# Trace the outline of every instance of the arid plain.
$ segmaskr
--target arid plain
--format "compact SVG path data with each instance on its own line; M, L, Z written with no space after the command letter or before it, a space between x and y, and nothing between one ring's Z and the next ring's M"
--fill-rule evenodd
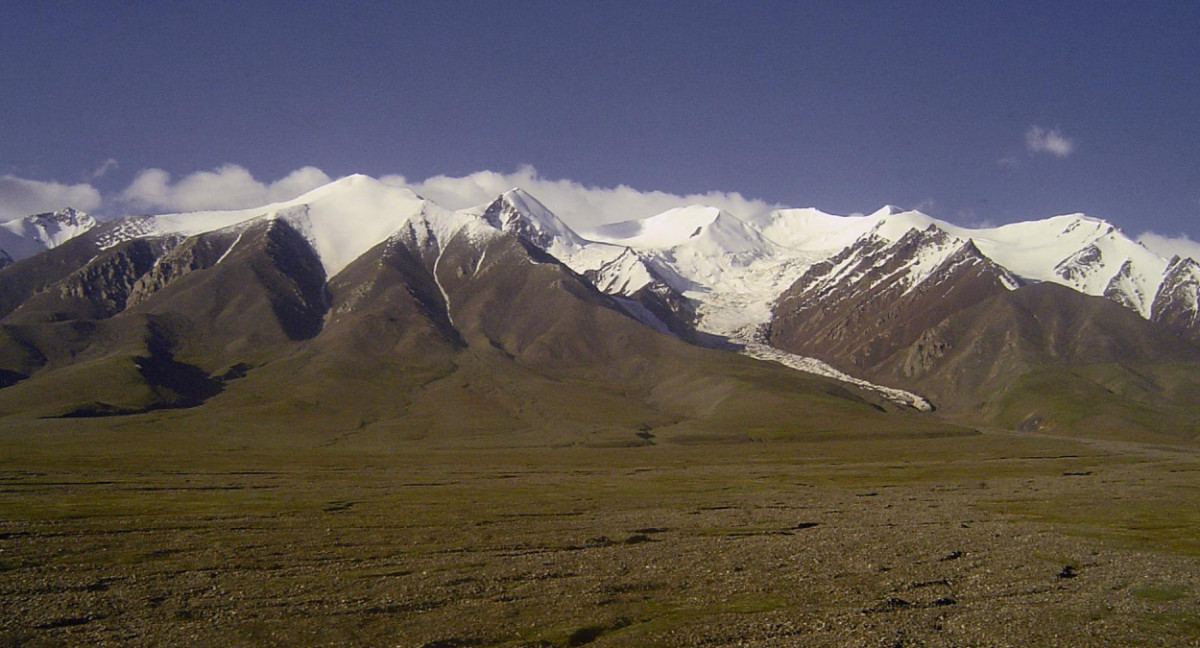
M966 435L702 443L645 431L627 448L524 438L517 448L501 437L405 442L367 431L334 438L299 433L247 440L234 433L200 434L59 420L5 429L0 439L0 645L5 646L614 646L1200 646L1200 455L1192 448L994 432Z

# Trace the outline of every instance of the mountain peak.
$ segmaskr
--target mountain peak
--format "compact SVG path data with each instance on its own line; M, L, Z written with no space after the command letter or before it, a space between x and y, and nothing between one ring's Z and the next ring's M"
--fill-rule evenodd
M734 260L740 266L754 259L769 257L777 253L777 246L758 231L728 212L712 206L692 205L685 207L675 208L643 220L620 223L602 228L600 232L608 242L624 245L637 249L663 253L679 260L684 256L691 258L708 257L715 260L724 258Z
M569 227L532 195L518 187L503 193L485 209L482 216L485 221L493 227L515 235L557 256L563 254L562 246L576 248L585 242Z
M383 184L379 180L365 174L358 173L354 173L342 177L332 182L331 184L344 184L349 185L369 183L378 183Z
M553 224L555 229L571 231L553 212L535 197L523 189L516 187L503 193L497 200L505 203L521 214L546 224ZM573 231L570 236L575 236Z
M0 252L11 261L18 261L40 252L57 246L95 227L98 222L91 216L70 206L57 211L42 213L6 222L0 224Z
M287 206L308 204L327 197L336 196L338 200L347 200L352 196L356 199L365 201L386 200L397 197L405 199L423 199L408 188L389 184L363 174L352 174L338 179L304 193L296 198L273 206L269 205L252 211L262 211L277 206Z
M538 200L531 194L522 188L518 187L514 187L500 194L502 195L500 196L512 202L518 202L535 203L544 208Z
M88 222L93 218L86 213L75 209L69 206L53 212L38 214L31 217L35 219L44 220L73 225Z
M896 241L905 237L911 229L923 232L933 230L945 234L949 234L938 221L920 212L914 211L902 211L884 214L880 211L866 218L870 220L876 220L872 230L880 236L891 241Z
M694 239L711 226L721 221L741 223L734 217L715 207L697 204L671 209L645 219L614 224L601 228L601 232L622 240L621 242L635 248L648 249L669 249L685 244Z
M25 223L40 223L44 225L52 225L62 227L92 226L96 223L93 217L84 212L69 206L56 211L36 214L18 220Z
M878 217L891 216L903 213L909 211L893 204L886 204L871 214L869 215L872 217Z
M1074 233L1084 233L1092 236L1099 237L1119 232L1118 228L1105 220L1080 213L1076 213L1059 216L1049 220L1063 224L1062 235L1066 235Z

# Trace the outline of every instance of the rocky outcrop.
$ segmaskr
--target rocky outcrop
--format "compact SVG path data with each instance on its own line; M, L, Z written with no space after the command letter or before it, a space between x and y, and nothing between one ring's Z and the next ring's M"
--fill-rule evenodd
M168 239L165 253L157 259L151 268L135 282L128 299L128 306L134 306L144 301L173 282L193 272L211 267L230 249L232 236L207 235L187 238L181 241L175 238Z
M154 265L157 258L163 251L162 241L146 240L133 240L105 251L79 270L58 283L53 291L46 293L43 299L35 300L35 306L44 309L66 309L94 319L108 318L124 310L139 281Z
M1191 341L1200 343L1200 264L1189 258L1181 258L1176 256L1171 259L1155 297L1151 311L1151 319Z
M894 243L871 234L831 259L813 266L778 299L769 331L770 344L793 353L819 358L850 374L871 377L896 353L919 341L933 327L950 314L1015 286L1015 278L979 252L972 242L955 239L933 226L925 230L913 229ZM946 342L927 339L918 355L906 363L909 374L928 362L928 354Z

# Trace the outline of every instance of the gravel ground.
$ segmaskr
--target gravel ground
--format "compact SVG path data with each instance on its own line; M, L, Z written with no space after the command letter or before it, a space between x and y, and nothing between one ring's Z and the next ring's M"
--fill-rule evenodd
M1018 451L920 459L822 459L808 447L614 450L511 456L442 453L437 460L364 458L251 470L164 469L160 466L19 467L9 460L0 474L0 646L388 646L436 648L463 646L987 646L1200 646L1200 566L1195 517L1174 519L1171 506L1196 510L1200 459L1194 453L1130 446L1072 445L1075 454L1037 455L1026 438Z

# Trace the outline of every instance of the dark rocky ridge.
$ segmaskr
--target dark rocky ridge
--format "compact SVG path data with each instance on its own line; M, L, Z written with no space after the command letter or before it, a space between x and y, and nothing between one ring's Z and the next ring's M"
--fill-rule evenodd
M1200 343L1200 319L1195 296L1200 290L1200 265L1191 259L1182 259L1177 256L1172 258L1165 273L1165 277L1153 302L1151 313L1152 319L1181 336L1195 343Z

